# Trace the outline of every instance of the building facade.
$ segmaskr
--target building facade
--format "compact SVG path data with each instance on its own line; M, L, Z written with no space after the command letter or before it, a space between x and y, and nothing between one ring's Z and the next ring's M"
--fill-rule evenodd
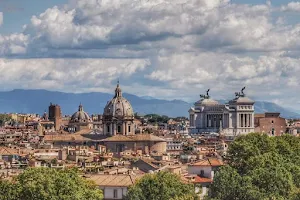
M201 99L194 104L195 106L190 109L189 114L190 122L189 133L192 134L219 133L227 137L232 138L238 135L254 132L254 101L248 98L244 93L244 88L239 92L235 93L236 97L230 101L226 104L222 104L214 100L208 95L209 89L206 95L200 95Z
M262 114L256 114L255 117L255 132L259 132L267 134L271 136L279 136L283 134L287 133L287 127L285 118L280 117L280 113L266 113Z
M129 101L122 96L122 91L118 83L116 88L115 91L115 95L107 104L104 109L103 118L102 117L103 123L103 128L104 134L112 136L117 135L134 135L135 133L134 117L134 113L131 105Z
M125 199L125 197L127 193L129 187L133 185L136 181L138 179L142 176L138 176L130 175L118 174L120 175L93 175L90 177L88 179L94 182L98 185L98 186L103 192L104 200L114 200L112 199L120 200Z

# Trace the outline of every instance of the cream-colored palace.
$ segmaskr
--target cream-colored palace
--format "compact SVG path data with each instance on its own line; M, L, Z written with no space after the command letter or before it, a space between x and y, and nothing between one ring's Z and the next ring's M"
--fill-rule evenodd
M232 137L243 134L247 134L254 131L254 101L248 98L244 93L245 86L240 92L235 93L235 98L226 104L220 104L218 101L212 100L208 93L210 91L208 90L206 95L200 95L201 99L199 101L195 102L194 107L190 108L189 112L190 120L190 124L189 133L192 134L215 133L220 133L220 134L228 137Z

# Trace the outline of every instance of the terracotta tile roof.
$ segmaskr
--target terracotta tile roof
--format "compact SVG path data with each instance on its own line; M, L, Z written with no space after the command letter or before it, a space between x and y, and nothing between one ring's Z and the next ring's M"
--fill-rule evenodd
M133 185L137 179L141 177L143 175L135 175L137 176L131 175L93 175L87 179L94 181L98 186L111 186L127 187Z
M45 135L44 138L45 141L88 141L91 139L81 136L83 135L71 134L63 134L61 135Z
M121 135L116 135L102 140L100 141L109 142L115 142L124 141L128 142L132 141L153 141L160 142L164 142L166 141L162 138L155 136L151 134L137 134L135 135L127 135L129 136Z
M112 142L127 141L125 142L129 141L133 141L134 140L126 136L122 135L114 135L116 136L109 137L105 139L104 139L100 141L108 142Z
M150 134L138 134L134 135L127 136L129 137L136 141L159 141L163 142L167 141L165 140L164 139L154 135Z
M220 160L216 158L206 158L208 159L204 159L188 165L191 166L210 166L214 167L216 166L220 166L224 165L223 161Z
M213 180L208 178L197 176L196 176L194 181L192 182L195 183L211 183L212 181Z
M253 115L255 116L253 117L258 118L264 118L265 117L265 113L258 113Z
M17 149L13 149L6 147L2 147L4 146L0 147L0 155L19 155L18 150Z
M93 132L91 129L85 128L87 129L83 129L79 131L74 133L74 134L78 135L87 134Z

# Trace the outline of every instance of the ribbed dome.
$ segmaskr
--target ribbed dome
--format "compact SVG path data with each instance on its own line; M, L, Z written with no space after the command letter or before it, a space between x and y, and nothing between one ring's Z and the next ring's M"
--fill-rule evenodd
M80 103L78 111L73 114L71 118L71 122L88 122L92 121L88 114L87 113L83 111L83 107Z
M114 98L109 101L106 106L105 106L103 115L105 116L116 117L134 117L134 113L131 105L129 101L123 97L122 96L122 92L118 82L116 89L115 90L115 94Z

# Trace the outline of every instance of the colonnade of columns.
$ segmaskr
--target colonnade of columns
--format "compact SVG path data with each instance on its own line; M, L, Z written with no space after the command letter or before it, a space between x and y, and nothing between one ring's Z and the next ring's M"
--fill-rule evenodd
M219 128L221 125L222 127L223 114L209 114L207 115L206 116L206 127Z
M239 114L239 127L252 127L253 122L252 115L253 114Z
M119 124L117 123L108 123L104 124L104 129L103 129L105 134L115 135L117 134L128 135L135 134L134 131L134 124L130 122L124 122Z

